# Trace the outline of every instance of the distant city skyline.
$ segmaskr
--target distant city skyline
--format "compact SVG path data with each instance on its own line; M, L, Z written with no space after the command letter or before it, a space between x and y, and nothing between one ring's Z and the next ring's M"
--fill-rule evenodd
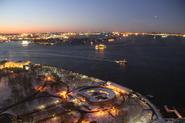
M181 33L185 33L185 0L120 0L0 0L0 33L11 33L34 32L103 32L101 31L110 32L114 31L125 32L158 32Z

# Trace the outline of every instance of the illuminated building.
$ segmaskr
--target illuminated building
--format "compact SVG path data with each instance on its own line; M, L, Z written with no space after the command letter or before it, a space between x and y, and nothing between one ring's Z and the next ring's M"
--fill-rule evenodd
M38 109L42 110L47 107L44 105L40 105L38 108Z
M0 41L5 41L9 39L5 36L1 36L0 34Z
M54 76L50 75L46 75L43 80L47 82L55 82L55 80Z
M120 35L120 33L118 32L112 32L113 35Z
M130 35L126 33L125 34L124 32L123 37L128 37Z
M62 92L58 92L58 94L61 98L66 99L67 97L67 92L65 91L60 91Z
M80 90L80 94L84 97L86 97L86 98L91 104L96 105L101 105L103 102L104 107L106 104L112 103L111 101L115 98L115 94L112 90L105 88L92 88L94 89L89 89L81 91Z
M0 69L9 68L19 68L23 69L23 68L31 63L30 61L20 62L8 61L2 64L0 64Z

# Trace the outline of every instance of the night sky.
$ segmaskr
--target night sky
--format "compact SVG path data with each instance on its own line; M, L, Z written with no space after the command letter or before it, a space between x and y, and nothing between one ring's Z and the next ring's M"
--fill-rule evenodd
M185 33L185 0L0 0L0 32L8 33L23 32L64 32L68 31L83 32L108 31L116 31L139 32L166 32Z

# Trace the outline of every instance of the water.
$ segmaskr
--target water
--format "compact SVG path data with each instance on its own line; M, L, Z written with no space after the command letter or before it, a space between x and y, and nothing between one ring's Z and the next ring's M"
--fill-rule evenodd
M184 96L185 92L185 38L179 38L171 37L164 39L156 39L145 37L139 37L135 38L132 38L115 43L107 45L107 49L105 51L101 52L96 51L93 46L85 45L60 45L48 46L35 44L31 44L27 47L23 47L20 42L0 43L0 60L6 59L21 60L30 60L35 63L48 64L70 70L105 80L109 80L117 83L124 86L132 89L144 95L151 95L155 98L149 98L153 103L162 109L163 105L175 106L176 108L181 110L184 114L185 108L185 100ZM128 65L124 66L114 63L114 60L126 58L128 61Z

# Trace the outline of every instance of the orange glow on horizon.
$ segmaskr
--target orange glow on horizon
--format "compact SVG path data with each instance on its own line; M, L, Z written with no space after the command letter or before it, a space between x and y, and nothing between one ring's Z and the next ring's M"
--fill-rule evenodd
M28 27L26 28L22 26L3 26L0 28L0 32L5 33L18 33L29 32L33 32L33 31L37 32L44 31L43 29L39 29L39 26L38 28L34 27L30 28L32 27Z
M47 26L38 24L32 25L34 24L28 25L23 24L13 25L14 24L8 25L4 25L6 24L2 25L0 23L0 33L39 33L56 32L111 32L112 28L108 28L104 30L99 28L93 29L95 28L89 27L84 27L81 25L67 24L69 25L61 25L60 27L56 25L49 25Z
M39 32L37 33L53 32L80 32L80 30L82 30L77 27L66 26L60 27L53 27L55 26L51 27L52 26L48 27L40 26L41 25L31 26L32 25L27 26L23 25L19 26L20 25L16 26L10 26L12 25L8 26L0 25L0 33L35 33Z

